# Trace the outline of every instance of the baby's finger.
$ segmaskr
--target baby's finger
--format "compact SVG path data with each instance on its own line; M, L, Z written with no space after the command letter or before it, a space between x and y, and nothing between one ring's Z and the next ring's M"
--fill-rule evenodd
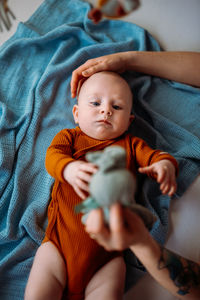
M78 196L83 200L86 199L87 196L86 195L79 187L75 186L76 187L73 187Z
M77 187L81 190L86 192L89 193L89 187L87 183L82 180L78 178L76 179L76 183L75 183Z
M166 177L167 168L166 170L165 166L162 170L161 168L157 174L157 182L160 183L164 181L164 180L168 180Z
M145 174L151 171L152 167L151 166L149 167L142 167L138 168L138 171L141 173L145 173Z
M167 185L169 185L171 181L168 175L166 173L163 179L160 184L160 188L164 189Z
M165 184L167 185L163 185L165 186L161 189L163 194L168 194L168 192L169 192L171 187L170 184Z
M166 195L166 193L170 187L171 185L171 181L169 177L170 176L165 176L165 177L161 184L160 185L160 189L164 195L165 193Z
M91 180L92 175L89 174L89 173L81 171L80 170L77 174L77 177L82 181L86 182L88 184Z
M86 172L93 174L97 172L98 168L97 166L91 163L84 163L80 165L80 170Z
M169 196L171 196L176 192L177 186L175 182L171 187L170 191L168 193Z

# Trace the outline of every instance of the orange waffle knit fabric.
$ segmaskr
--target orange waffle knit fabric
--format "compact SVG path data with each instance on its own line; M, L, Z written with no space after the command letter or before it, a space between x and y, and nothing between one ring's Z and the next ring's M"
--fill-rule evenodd
M121 146L125 148L127 155L127 167L134 174L138 166L144 167L163 159L168 159L178 168L176 160L169 154L161 151L151 149L141 138L134 137L127 133L114 140L97 140L86 135L78 127L74 129L65 129L61 131L56 135L47 151L46 160L46 168L50 175L56 179L53 188L51 201L48 210L48 224L45 237L43 242L51 241L58 249L64 258L66 265L68 277L66 291L67 299L79 300L84 299L84 291L86 286L96 271L113 258L122 254L115 252L108 252L94 241L89 236L84 230L84 226L81 222L81 214L74 213L74 207L82 201L73 188L63 177L63 170L67 164L75 160L85 160L85 154L89 151L94 151L101 150L108 146L115 145Z

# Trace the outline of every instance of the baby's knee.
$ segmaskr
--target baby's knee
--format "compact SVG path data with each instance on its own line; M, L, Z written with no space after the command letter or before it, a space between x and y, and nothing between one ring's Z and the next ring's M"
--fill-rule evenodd
M88 300L99 299L120 300L123 298L126 268L123 257L116 257L109 262L105 265L98 271L96 272L86 288L85 295L85 299Z

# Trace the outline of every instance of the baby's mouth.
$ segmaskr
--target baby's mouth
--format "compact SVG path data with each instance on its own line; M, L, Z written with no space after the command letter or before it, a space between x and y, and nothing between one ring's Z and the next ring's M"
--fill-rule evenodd
M103 123L108 125L112 125L111 124L108 120L104 119L103 120L99 120L98 123Z

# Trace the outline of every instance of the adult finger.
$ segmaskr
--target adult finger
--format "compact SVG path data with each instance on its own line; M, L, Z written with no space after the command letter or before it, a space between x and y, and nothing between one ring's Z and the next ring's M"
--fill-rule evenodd
M98 208L100 209L95 209L90 212L87 218L86 222L86 226L85 228L88 233L92 234L96 234L101 233L105 230L104 217L102 209Z
M79 82L81 79L82 77L83 79L82 73L77 72L79 71L75 71L72 73L72 77L70 85L71 85L71 97L74 98L76 97L78 86Z
M82 75L85 76L89 77L90 76L94 74L95 73L100 72L98 71L103 71L107 70L108 67L107 66L105 62L106 61L97 60L99 61L97 61L92 65L89 66L89 67L82 71Z
M85 68L84 64L72 72L72 76L70 84L71 88L71 94L72 98L75 98L76 97L79 84L80 81L84 79L84 77L82 73Z
M86 74L83 75L83 72L87 70L91 67L97 63L94 60L93 64L91 60L87 60L86 62L72 72L72 76L70 84L71 86L71 94L72 98L76 97L78 87L80 80L91 75Z
M117 203L115 204L113 204L110 209L110 228L111 232L119 232L123 230L124 230L123 210L121 205Z

